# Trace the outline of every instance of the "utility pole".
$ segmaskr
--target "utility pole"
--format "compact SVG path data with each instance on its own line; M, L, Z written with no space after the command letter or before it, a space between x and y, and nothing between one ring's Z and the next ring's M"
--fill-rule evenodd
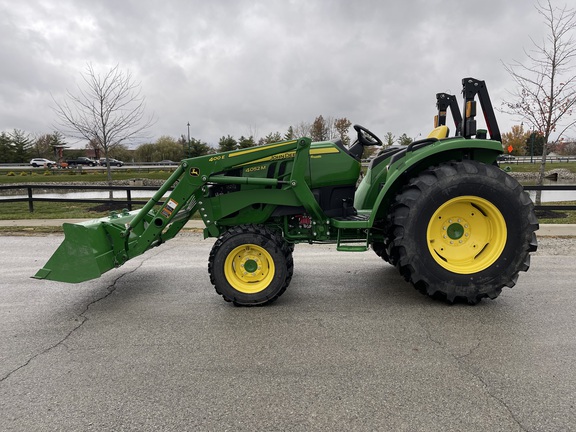
M188 141L188 156L190 159L191 155L191 150L190 133L190 124L189 122L187 123L188 133L187 137Z

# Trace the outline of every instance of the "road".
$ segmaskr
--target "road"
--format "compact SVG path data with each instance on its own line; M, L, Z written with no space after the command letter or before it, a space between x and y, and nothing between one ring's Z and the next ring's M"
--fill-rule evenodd
M289 289L274 305L258 308L237 308L223 301L211 288L206 268L212 240L202 240L199 234L186 233L92 282L75 285L29 279L62 241L60 234L43 237L1 237L0 328L0 430L165 431L569 431L576 431L576 340L574 333L576 298L573 265L576 239L543 238L529 272L495 301L484 301L476 307L441 304L419 294L373 253L337 253L332 246L297 245L295 252L295 274Z

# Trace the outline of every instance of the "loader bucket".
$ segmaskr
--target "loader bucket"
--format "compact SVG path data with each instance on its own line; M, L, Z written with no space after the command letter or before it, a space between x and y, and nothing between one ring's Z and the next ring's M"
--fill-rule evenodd
M158 190L142 209L133 211L123 210L120 214L113 212L107 217L87 221L76 224L64 223L63 228L65 236L64 240L46 264L33 277L37 279L46 279L64 282L77 283L97 278L106 272L121 265L127 260L144 252L155 244L167 223L178 221L175 228L181 228L197 208L191 204L185 211L179 213L179 209L189 204L193 197L192 194L189 201L179 199L180 206L172 198L165 204L160 216L156 217L153 209L167 192L179 179L184 172L184 165L182 163ZM173 237L179 229L173 229L168 233ZM137 241L145 235L147 235L139 246ZM165 240L172 237L167 234ZM149 222L155 217L154 223Z
M65 239L45 265L33 277L37 279L45 279L73 283L77 283L100 277L104 273L117 266L113 246L101 220L92 220L77 224L63 223Z

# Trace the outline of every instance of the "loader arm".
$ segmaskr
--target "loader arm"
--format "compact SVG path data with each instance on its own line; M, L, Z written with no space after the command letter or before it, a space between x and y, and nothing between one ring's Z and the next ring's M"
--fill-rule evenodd
M126 211L103 218L75 224L64 224L65 239L43 268L36 273L35 278L77 283L96 278L113 268L121 266L127 261L171 239L181 230L192 215L198 211L206 227L205 237L221 235L222 228L218 226L218 221L237 210L257 202L265 204L303 206L316 220L324 222L326 217L313 195L307 182L311 140L307 138L295 140L254 148L192 158L183 160L176 170L141 210L130 212ZM222 175L228 171L261 159L279 157L287 154L293 159L293 169L286 179ZM257 194L250 191L239 191L225 197L208 195L209 186L218 184L242 184L258 186L268 186L273 189L259 189ZM169 196L163 201L164 197L171 189Z

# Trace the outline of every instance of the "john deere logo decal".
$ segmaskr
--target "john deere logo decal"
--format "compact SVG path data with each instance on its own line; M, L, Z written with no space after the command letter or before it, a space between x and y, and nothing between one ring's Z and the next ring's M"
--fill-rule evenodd
M195 167L192 167L190 170L190 176L194 177L198 177L200 174L200 169Z

